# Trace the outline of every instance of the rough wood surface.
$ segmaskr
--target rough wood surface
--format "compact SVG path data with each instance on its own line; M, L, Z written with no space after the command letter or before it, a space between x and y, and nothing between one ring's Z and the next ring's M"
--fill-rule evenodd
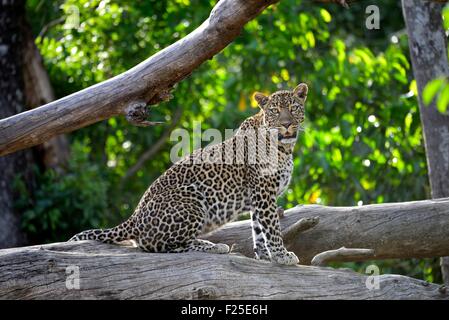
M365 275L346 270L305 266L281 266L236 255L219 255L200 253L166 254L153 254L142 252L137 249L101 244L92 241L74 242L0 250L0 299L449 299L449 294L442 288L437 285L399 275L380 275L378 288L365 285L376 283ZM74 268L79 268L79 289L73 288L72 277Z
M449 255L449 198L438 199L399 203L391 203L370 205L358 207L329 207L317 205L309 205L299 206L285 211L285 216L281 220L281 225L284 231L302 218L319 218L318 224L311 229L301 232L296 236L289 236L290 241L286 242L287 247L298 255L301 264L310 264L314 256L325 251L337 249L341 247L374 249L375 257L348 257L347 261L354 261L395 258L403 259L412 258L428 258ZM253 254L250 226L249 221L240 221L228 224L217 230L202 237L215 242L223 242L233 246L234 250L252 258Z
M128 106L142 101L148 104L156 104L169 98L171 90L175 84L186 77L203 62L210 59L224 48L238 36L246 23L254 18L268 6L278 0L221 0L213 8L209 17L205 22L190 34L164 49L133 68L113 78L38 108L24 112L0 121L0 156L41 143L56 135L72 131L111 117L123 114Z
M426 152L428 172L432 198L449 197L449 113L443 114L438 111L436 105L436 98L427 107L423 102L423 90L430 81L439 77L449 78L449 69L446 32L443 26L442 14L443 2L412 0L402 0L404 19L406 24L409 42L411 60L418 90L418 99ZM449 287L449 269L445 266L449 265L449 257L443 257L441 262L443 277Z
M152 254L143 252L136 248L104 244L92 241L84 241L0 250L0 299L243 299L449 299L449 295L444 287L397 275L382 275L375 277L356 273L352 271L308 266L283 266L254 260L239 254L221 255L198 253L168 254ZM281 221L284 232L290 232L288 247L300 255L302 263L309 263L312 258L319 253L345 246L351 251L350 247L374 249L375 256L337 254L338 261L344 261L348 257L352 260L388 258L429 257L440 255L449 255L449 199L444 199L374 205L350 208L338 208L318 206L300 206L287 211ZM214 232L203 237L234 245L234 251L252 255L251 234L248 220L229 224ZM75 267L79 272L79 289L70 288L72 273ZM333 260L327 255L326 261ZM379 286L375 286L377 279Z

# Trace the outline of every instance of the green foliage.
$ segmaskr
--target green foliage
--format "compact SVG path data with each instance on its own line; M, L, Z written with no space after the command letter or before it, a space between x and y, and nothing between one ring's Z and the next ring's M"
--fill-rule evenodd
M254 91L270 92L282 88L292 88L301 81L309 84L305 133L300 136L295 153L294 175L290 188L279 204L289 208L299 203L318 203L332 205L351 205L424 199L429 196L425 156L414 82L408 56L407 36L400 32L404 27L399 1L384 1L381 6L381 30L365 29L365 8L372 2L365 0L353 3L348 11L336 5L294 0L284 0L264 11L257 19L248 23L240 36L217 56L205 63L175 88L174 99L153 110L152 119L170 121L175 109L183 108L183 115L178 126L192 131L194 121L199 121L203 130L210 128L236 128L244 118L257 112L256 104L250 99ZM146 1L70 0L62 1L32 0L27 2L30 20L36 35L46 23L64 14L61 8L76 4L80 12L80 28L67 30L60 24L52 27L38 43L57 95L63 96L107 79L124 71L189 33L206 19L216 1L185 0L167 1L150 0ZM41 240L65 239L68 232L73 233L89 227L109 226L130 215L148 185L170 166L169 151L173 143L169 142L130 179L123 180L125 173L161 136L165 127L139 128L130 125L119 116L70 134L75 160L65 177L46 172L40 183L40 192L25 215L24 228ZM413 273L415 262L408 260L404 273Z
M110 218L107 214L108 202L107 196L108 182L98 171L98 166L89 162L88 155L90 151L89 147L75 141L72 145L72 154L67 172L63 175L59 175L53 171L49 170L37 176L38 184L32 199L26 192L22 181L16 180L16 188L21 196L16 204L19 210L23 212L22 224L31 240L37 239L50 242L65 241L71 236L81 230L95 226L104 226Z
M448 4L443 8L442 12L443 22L443 26L445 30L449 30L449 6Z
M425 85L423 92L423 100L424 104L429 105L436 98L436 107L441 113L445 113L448 107L449 103L449 84L446 78L441 77L432 80Z

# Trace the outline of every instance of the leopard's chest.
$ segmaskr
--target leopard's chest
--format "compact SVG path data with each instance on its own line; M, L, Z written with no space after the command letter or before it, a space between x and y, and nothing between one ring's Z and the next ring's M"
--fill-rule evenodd
M278 191L277 195L280 196L285 192L290 182L292 176L293 170L293 160L292 156L287 157L284 161L281 161L280 166L278 172Z

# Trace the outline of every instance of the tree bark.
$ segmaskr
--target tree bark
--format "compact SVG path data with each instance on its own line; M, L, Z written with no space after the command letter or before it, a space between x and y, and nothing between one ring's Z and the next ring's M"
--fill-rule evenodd
M306 266L284 266L263 262L233 254L223 255L199 253L165 254L152 254L143 252L137 249L96 243L92 241L84 241L0 250L0 299L255 299L429 299L448 300L449 295L445 288L419 280L397 275L381 275L376 278L350 271ZM378 286L372 286L378 279Z
M444 4L432 1L410 0L402 0L403 11L408 33L410 52L414 74L417 84L419 94L418 96L421 119L423 128L429 178L431 188L432 198L449 197L449 116L438 112L435 100L428 106L424 105L422 97L423 90L428 82L440 76L449 77L449 68L446 36L442 21L442 8ZM449 276L447 268L442 268L443 277L449 287ZM445 257L441 262L442 266L449 265L449 257Z
M200 253L170 254L152 254L143 252L136 248L105 244L93 241L71 242L0 250L0 299L243 299L449 299L447 288L398 275L365 276L352 271L302 266L283 266L244 257L242 253L252 257L252 243L249 220L229 224L201 238L232 244L233 252L229 255L219 255ZM344 207L302 206L287 210L281 222L288 247L301 257L301 263L309 264L314 255L316 263L321 265L330 261L356 261L392 258L429 257L449 254L449 199L373 205L352 208ZM73 277L79 274L79 290L74 287ZM334 250L343 245L349 247Z
M170 92L175 84L183 79L206 60L210 59L224 48L239 35L244 25L261 13L264 9L279 0L221 0L213 8L209 17L203 24L187 36L149 58L135 67L111 79L35 109L14 116L0 121L0 156L44 142L56 135L72 131L114 116L125 114L130 122L134 124L149 125L146 121L148 115L147 104L156 104L170 98Z
M20 31L21 23L25 16L25 9L23 1L12 1L0 1L0 118L5 118L24 111L24 87L22 75L23 65L22 54L23 56L23 37ZM26 238L24 234L21 230L20 219L20 215L14 211L14 203L16 196L13 188L15 179L22 179L25 183L26 187L30 192L33 188L34 180L32 171L32 167L34 163L34 156L31 150L27 150L0 158L0 248L19 246L26 243Z
M374 249L374 255L358 255L338 257L338 261L360 261L386 259L426 258L449 255L449 198L398 203L377 204L358 207L330 207L315 205L298 206L286 211L284 217L280 219L286 246L297 254L301 264L310 265L314 256L325 251L338 249L342 247L355 248ZM234 251L241 253L249 257L253 257L253 251L250 222L246 220L227 224L221 228L201 237L214 242L222 242L232 246ZM313 227L306 231L299 229L287 235L286 231L303 219L312 219L317 217L319 222Z

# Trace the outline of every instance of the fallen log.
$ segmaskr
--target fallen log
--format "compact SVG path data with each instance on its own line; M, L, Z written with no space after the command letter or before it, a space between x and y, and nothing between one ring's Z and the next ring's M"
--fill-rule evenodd
M109 245L90 241L82 241L0 250L0 299L449 299L449 295L445 288L419 280L397 275L368 276L347 270L306 266L285 266L259 261L235 254L219 255L202 253L158 254L145 253L136 248Z
M305 205L286 210L281 222L286 246L297 254L300 260L300 264L310 265L313 257L325 251L338 249L342 247L351 248L362 248L375 250L373 255L357 255L339 256L337 261L357 261L387 259L429 258L449 255L449 198L398 203L390 203L369 205L357 207L331 207L316 205ZM202 237L214 242L222 242L233 246L233 250L249 257L253 257L250 221L241 221L228 224L219 229ZM310 229L292 228L294 224L298 225L301 219L309 222ZM315 225L316 220L320 221Z

